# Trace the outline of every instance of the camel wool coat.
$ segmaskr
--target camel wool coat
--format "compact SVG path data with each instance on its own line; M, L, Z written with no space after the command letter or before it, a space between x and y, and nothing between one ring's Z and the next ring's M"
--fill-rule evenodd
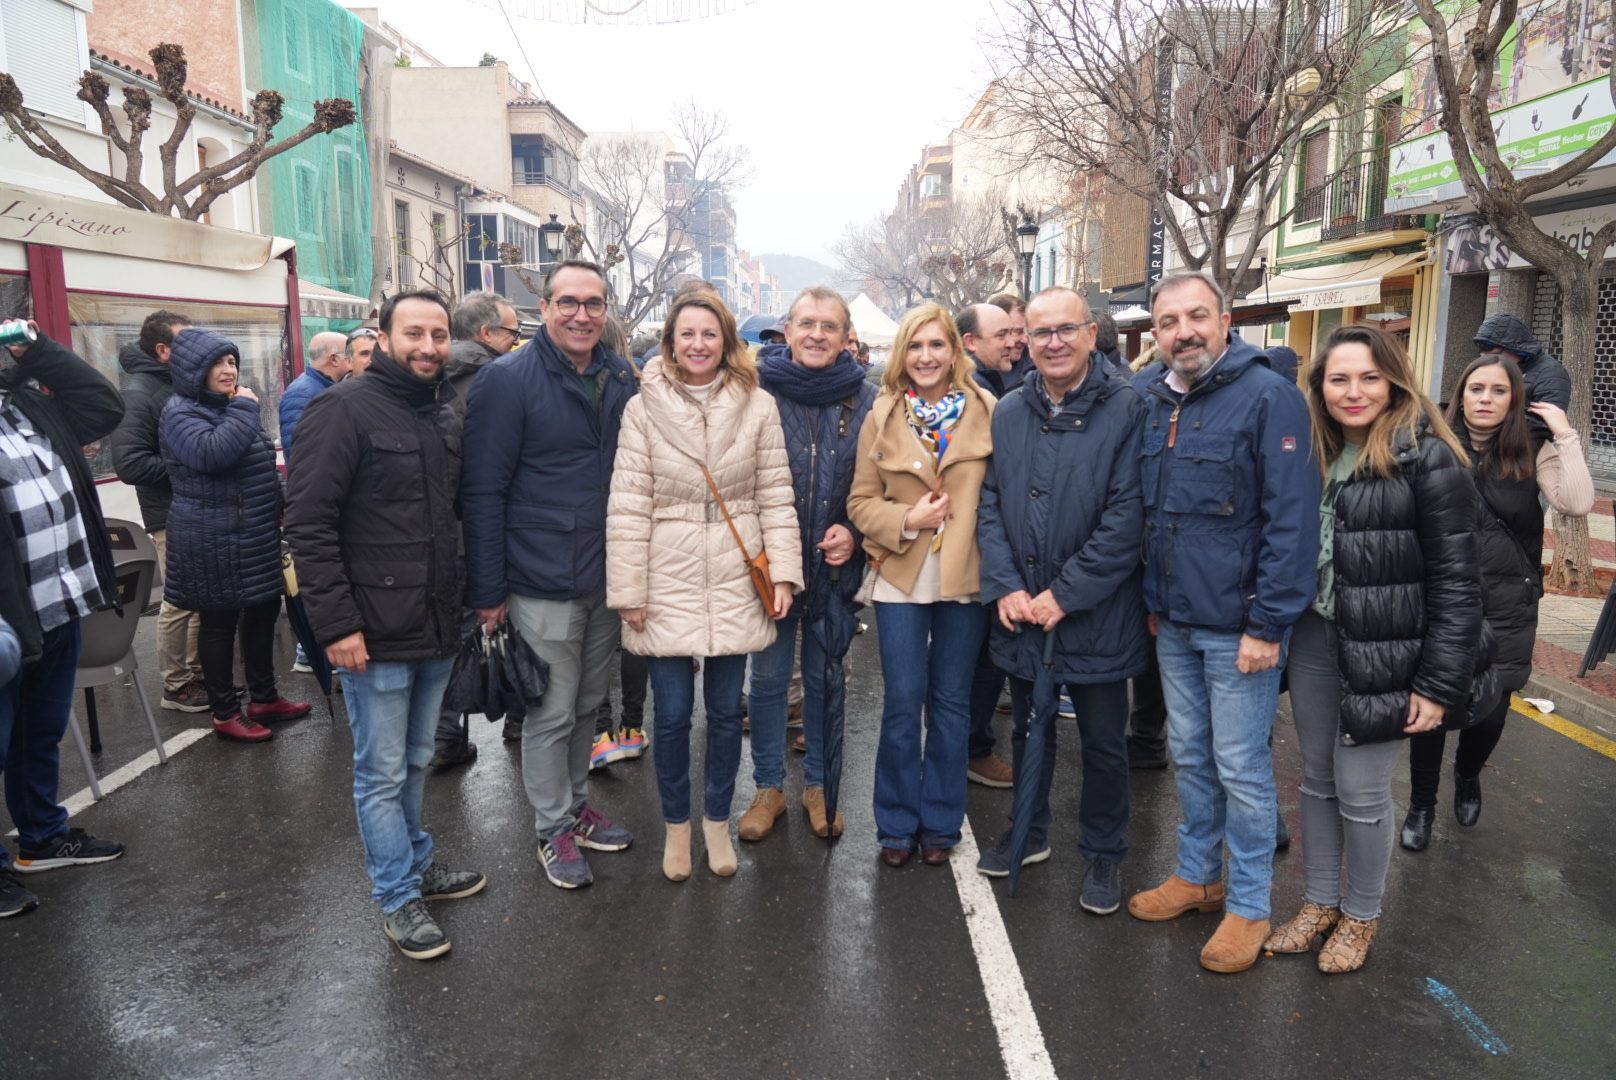
M872 407L861 432L855 475L848 502L849 517L864 537L864 548L872 560L881 559L880 577L906 594L912 592L930 548L934 530L922 530L913 540L903 537L904 516L936 485L938 476L935 458L924 450L910 428L902 396L884 390ZM943 598L971 597L979 592L980 551L977 540L977 513L979 497L991 452L991 417L996 403L991 393L974 384L942 462L942 484L951 504L939 554Z
M659 358L646 365L640 390L625 408L607 511L607 605L614 610L647 609L644 632L623 625L623 647L638 655L703 657L748 654L772 645L777 633L751 582L746 563L701 470L706 464L752 557L762 548L768 555L774 581L802 589L802 555L790 469L776 403L765 390L745 388L726 368L702 398L669 376Z

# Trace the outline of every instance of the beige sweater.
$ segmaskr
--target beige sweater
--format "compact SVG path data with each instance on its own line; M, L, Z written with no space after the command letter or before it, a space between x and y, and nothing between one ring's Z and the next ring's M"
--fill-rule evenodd
M1537 456L1535 467L1536 480L1543 497L1558 514L1569 517L1583 517L1592 511L1595 499L1594 483L1580 447L1579 435L1574 431L1570 431L1544 443ZM1478 451L1484 451L1491 441L1495 432L1470 429L1468 433L1472 447Z

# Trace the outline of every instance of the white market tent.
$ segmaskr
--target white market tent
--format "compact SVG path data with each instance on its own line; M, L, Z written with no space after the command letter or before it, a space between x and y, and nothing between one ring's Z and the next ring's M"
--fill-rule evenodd
M860 341L872 346L890 346L894 341L898 325L872 302L866 294L861 293L849 305L852 320Z

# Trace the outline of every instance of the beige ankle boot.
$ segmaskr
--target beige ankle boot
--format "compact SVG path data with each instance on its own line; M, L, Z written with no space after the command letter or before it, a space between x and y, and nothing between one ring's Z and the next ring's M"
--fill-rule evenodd
M690 821L677 824L667 824L663 860L663 873L671 881L677 882L687 880L692 870L691 842L692 830Z
M704 819L703 824L704 839L706 843L709 866L713 873L722 877L734 876L738 869L738 862L729 833L729 824L727 820L717 822Z

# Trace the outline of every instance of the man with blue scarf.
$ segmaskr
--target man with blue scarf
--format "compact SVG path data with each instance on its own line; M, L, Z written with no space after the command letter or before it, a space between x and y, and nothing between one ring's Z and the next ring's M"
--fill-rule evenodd
M865 381L865 371L846 347L852 321L844 298L828 287L812 286L793 301L785 326L786 343L766 345L759 353L761 386L776 398L791 463L807 584L787 617L779 622L776 644L753 655L750 697L751 749L757 794L738 827L741 840L762 840L787 808L783 791L788 690L799 633L803 644L805 759L803 805L816 836L840 835L843 816L828 821L824 796L823 726L827 676L840 668L822 655L813 624L826 613L828 603L850 603L863 578L865 558L857 534L848 520L846 504L853 477L860 428L876 396L875 387Z

